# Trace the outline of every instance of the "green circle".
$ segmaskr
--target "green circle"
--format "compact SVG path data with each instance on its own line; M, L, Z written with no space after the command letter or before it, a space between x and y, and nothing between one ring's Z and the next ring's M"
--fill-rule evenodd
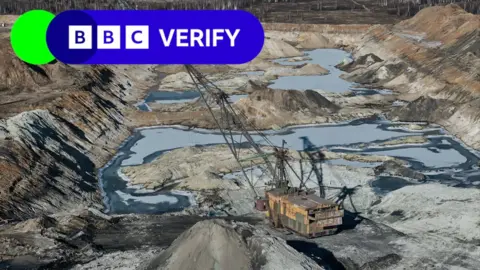
M46 35L49 24L54 19L55 15L49 12L42 10L32 10L25 13L18 18L13 25L11 32L11 45L16 55L25 62L32 64L39 65L46 64L56 59L51 53L48 47L47 42Z

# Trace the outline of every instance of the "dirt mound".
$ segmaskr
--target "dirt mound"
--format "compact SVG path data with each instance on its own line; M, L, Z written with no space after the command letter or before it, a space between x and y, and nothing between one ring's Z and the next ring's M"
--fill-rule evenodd
M423 174L406 167L402 164L394 160L389 160L378 166L374 168L374 171L376 175L385 174L387 174L395 176L401 176L419 180L426 180L426 176Z
M300 34L298 38L299 48L306 49L308 49L329 48L333 46L332 42L327 38L319 33L311 32L304 32Z
M374 54L372 53L368 53L370 54L363 55L359 57L353 61L350 62L345 64L341 63L335 66L336 67L343 71L350 72L354 71L355 69L363 67L367 67L373 64L378 62L382 62L383 60Z
M265 229L259 229L245 223L233 223L222 220L200 221L177 238L170 247L154 259L139 268L144 270L165 269L173 270L214 269L257 269L274 270L278 269L301 270L305 269L318 270L324 269L310 259L286 244L284 240L272 237Z
M132 72L130 66L123 66L121 69L116 66L111 65L107 66L103 65L78 65L72 66L59 62L55 60L48 64L44 65L34 65L26 63L19 59L13 51L10 45L0 48L0 82L0 93L3 104L16 99L35 99L37 96L42 99L46 95L32 95L32 92L50 95L54 93L61 94L75 90L89 91L93 88L112 83L114 77L122 77L126 73ZM9 38L0 39L5 44L10 44ZM129 87L138 80L135 78L131 78ZM123 91L127 90L125 86L117 84ZM106 89L101 89L114 95L118 94ZM142 76L138 71L136 75L141 81ZM19 94L24 94L23 96L13 97ZM137 70L144 71L144 69L138 69Z
M225 223L217 219L213 221L206 221L198 223L178 237L166 251L152 261L145 269L168 269L172 270L205 269L217 269L246 270L251 268L253 262L249 257L249 251L241 235Z
M261 82L250 80L247 83L247 84L242 90L246 92L246 93L250 93L259 90L266 90L268 85Z
M20 222L13 222L0 226L0 269L74 269L78 270L117 269L136 269L138 265L153 258L173 242L179 235L205 217L195 216L130 215L124 216L110 216L90 208L81 208L66 212L60 212L54 215L44 216ZM242 221L256 224L258 220L245 217Z
M437 122L442 120L447 119L455 113L456 108L453 102L449 101L450 100L435 99L428 97L423 96L402 107L394 108L388 115L389 118L400 121L420 121Z
M264 59L271 59L288 57L301 56L304 54L291 45L281 40L273 39L265 39L264 45L262 50L258 57Z
M249 95L249 100L253 102L260 101L267 101L273 103L275 107L281 110L292 112L307 111L314 114L318 114L331 113L336 111L340 108L331 102L316 91L310 90L303 91L285 90L275 90L270 89L264 90L256 91Z
M455 4L450 4L446 6L439 6L423 9L412 18L401 22L396 25L405 28L415 31L425 32L427 39L437 40L445 43L449 43L454 41L465 34L474 30L480 28L480 15L474 15L465 11L459 6Z
M235 103L235 107L241 111L247 118L247 125L251 125L257 128L264 129L277 128L295 124L304 124L323 123L328 122L331 116L341 108L331 102L315 91L309 90L304 91L288 90L276 90L268 89L255 91L250 94L248 98L241 99Z

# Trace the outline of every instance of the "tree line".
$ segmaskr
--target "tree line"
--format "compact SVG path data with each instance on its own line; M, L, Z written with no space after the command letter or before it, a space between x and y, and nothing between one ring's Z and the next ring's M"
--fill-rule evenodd
M33 9L40 9L47 10L54 13L59 13L65 10L78 9L89 9L93 10L106 9L159 9L164 10L205 9L213 9L217 10L226 9L241 9L260 1L258 0L188 0L166 1L145 1L123 0L3 0L0 4L0 14L20 14Z
M316 10L321 11L343 9L365 9L368 11L383 11L400 16L412 16L425 7L455 3L462 7L467 11L476 14L480 14L480 0L373 0L368 2L364 1L358 2L354 0L176 0L172 1L134 0L2 0L0 4L0 14L21 14L29 10L36 9L42 9L57 13L67 10L76 9L150 9L173 10L208 9L222 10L223 9L243 9L250 10L261 19L270 11L270 7L279 2L288 3L309 3L308 7L308 11Z
M389 13L406 16L411 16L415 15L419 11L424 8L434 6L442 6L450 4L456 4L461 7L468 12L475 14L480 14L480 0L377 0L377 6L382 7L387 9Z

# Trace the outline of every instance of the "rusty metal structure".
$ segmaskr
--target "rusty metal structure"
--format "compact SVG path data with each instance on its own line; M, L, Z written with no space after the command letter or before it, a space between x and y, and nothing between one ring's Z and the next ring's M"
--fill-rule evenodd
M342 223L342 219L344 215L344 210L337 204L329 200L324 199L316 195L304 190L296 190L293 192L285 194L282 189L274 189L266 192L268 200L268 215L272 221L274 226L287 228L307 237L314 237L334 234Z
M228 95L191 65L184 65L199 94L201 99L218 127L235 159L240 166L243 177L246 179L255 198L254 207L260 211L264 211L274 227L292 230L306 237L313 237L334 234L342 223L342 219L344 215L341 200L333 201L325 198L325 188L340 189L339 198L347 198L342 196L344 188L338 187L327 187L323 185L321 166L317 165L323 161L323 154L306 138L301 138L304 143L304 150L301 154L300 165L304 161L310 164L311 169L306 178L303 172L299 174L295 171L289 161L293 160L284 140L281 146L274 145L269 139L252 124L248 122L246 116L232 107ZM245 169L247 166L246 162L261 158L266 169L261 172L269 174L271 181L267 182L264 194L259 194L252 177L249 177ZM319 187L319 195L316 195L316 190L307 188L306 183L313 174L317 178ZM292 173L300 185L294 188L289 178ZM250 132L261 138L262 146L254 140ZM250 151L254 153L246 157L241 152Z

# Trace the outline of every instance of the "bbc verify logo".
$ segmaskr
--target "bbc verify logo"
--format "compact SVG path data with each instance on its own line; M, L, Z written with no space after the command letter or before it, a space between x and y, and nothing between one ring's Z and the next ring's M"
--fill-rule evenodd
M235 42L240 32L240 28L232 30L228 29L171 29L168 32L163 29L158 29L161 43L164 47L170 47L174 39L176 41L172 44L176 47L217 47L221 41L226 42L231 47L235 47ZM93 45L93 36L92 26L80 25L69 25L69 49L92 49ZM121 49L121 26L109 25L111 26L97 26L97 49ZM149 49L149 26L137 26L127 25L125 28L125 49Z
M49 24L46 37L49 51L58 60L67 64L222 64L241 64L249 62L261 52L265 37L262 25L258 19L250 13L245 11L233 10L221 11L203 10L199 11L157 10L69 10L58 14Z
M93 27L88 25L70 25L68 34L69 38L68 47L70 49L84 49L88 50L93 48ZM125 35L125 49L149 49L149 26L143 25L127 25L124 27ZM115 25L99 25L97 28L97 49L121 49L121 26Z

